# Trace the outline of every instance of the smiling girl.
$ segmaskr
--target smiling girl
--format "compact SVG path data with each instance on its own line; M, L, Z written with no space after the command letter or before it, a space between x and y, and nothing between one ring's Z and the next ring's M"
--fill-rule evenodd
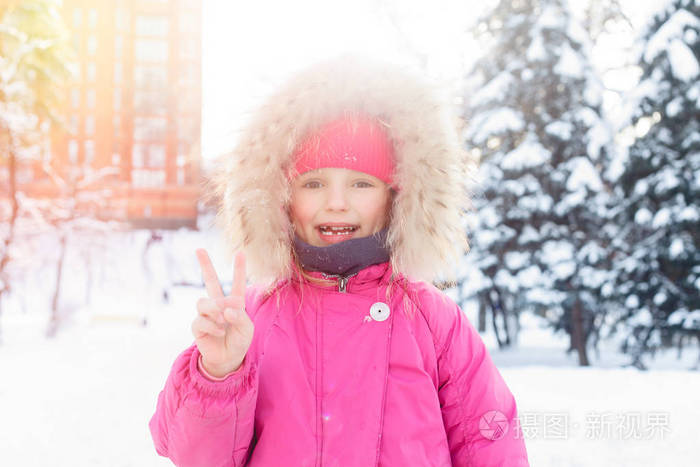
M176 359L149 424L157 452L181 466L528 466L527 454L518 421L516 402L477 333L458 306L430 283L468 248L460 216L469 203L464 183L470 171L445 108L420 78L386 65L344 57L303 71L263 106L234 152L224 157L214 184L222 202L219 216L235 256L233 287L225 296L205 250L197 251L208 296L199 300L192 328L195 342ZM246 275L254 285L246 288Z

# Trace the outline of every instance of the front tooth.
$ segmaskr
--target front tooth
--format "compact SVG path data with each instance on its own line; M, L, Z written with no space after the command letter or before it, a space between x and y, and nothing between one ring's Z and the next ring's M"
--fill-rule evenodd
M334 235L342 235L347 233L351 233L354 229L351 227L329 227L321 230L326 230L329 234Z

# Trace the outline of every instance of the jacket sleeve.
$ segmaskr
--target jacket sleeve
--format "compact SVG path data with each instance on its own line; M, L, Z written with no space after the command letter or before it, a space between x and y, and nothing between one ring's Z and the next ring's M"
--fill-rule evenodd
M181 467L193 466L243 466L247 460L254 429L254 418L258 387L257 367L247 355L240 368L221 381L210 381L197 370L199 355L196 345L192 345L178 356L167 379L164 389L159 393L156 411L150 421L149 426L158 455L170 458L174 464Z
M438 362L438 393L453 466L458 467L529 467L527 453L517 413L516 401L492 360L481 338L459 306L435 288L428 299L431 304Z

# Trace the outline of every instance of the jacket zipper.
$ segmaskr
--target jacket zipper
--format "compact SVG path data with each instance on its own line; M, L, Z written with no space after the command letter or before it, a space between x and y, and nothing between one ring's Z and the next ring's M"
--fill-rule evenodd
M349 279L350 278L358 274L357 272L347 276L343 276L336 274L330 274L322 273L324 278L338 278L338 292L346 293L347 284Z
M323 404L320 395L320 389L323 385L322 378L323 374L319 370L321 366L322 359L321 354L323 346L323 324L319 324L319 320L322 320L322 315L317 315L316 326L317 341L316 362L316 392L317 396L316 405L316 415L317 431L319 434L319 438L317 442L317 450L316 467L322 466L323 438L323 426L320 415L323 411ZM347 276L343 276L336 274L330 274L322 273L323 278L338 278L338 292L346 293L348 279L357 274L357 272Z

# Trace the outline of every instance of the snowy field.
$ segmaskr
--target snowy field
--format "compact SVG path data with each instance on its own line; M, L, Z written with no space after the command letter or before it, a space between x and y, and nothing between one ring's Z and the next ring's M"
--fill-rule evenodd
M156 454L147 425L171 365L178 353L191 344L190 323L195 315L195 301L204 290L190 285L170 288L170 304L162 304L160 288L169 281L198 283L200 277L193 249L202 245L209 249L221 277L229 281L231 267L222 260L220 243L212 236L182 231L164 240L170 254L160 245L149 254L150 273L144 271L141 255L148 234L139 232L113 239L93 257L93 286L89 305L85 305L85 274L79 254L71 253L63 274L69 278L64 297L68 322L52 341L44 338L54 277L45 270L28 275L17 295L3 304L2 328L3 338L0 356L0 466L17 467L32 466L111 467L172 465ZM496 351L492 334L482 336L517 401L532 467L645 466L692 466L700 456L697 422L700 417L700 372L685 371L697 360L697 349L688 349L678 361L674 352L650 361L651 372L619 367L627 359L603 348L599 359L591 352L593 368L577 368L575 355L565 355L566 340L539 328L537 320L526 318L519 348L508 352Z

